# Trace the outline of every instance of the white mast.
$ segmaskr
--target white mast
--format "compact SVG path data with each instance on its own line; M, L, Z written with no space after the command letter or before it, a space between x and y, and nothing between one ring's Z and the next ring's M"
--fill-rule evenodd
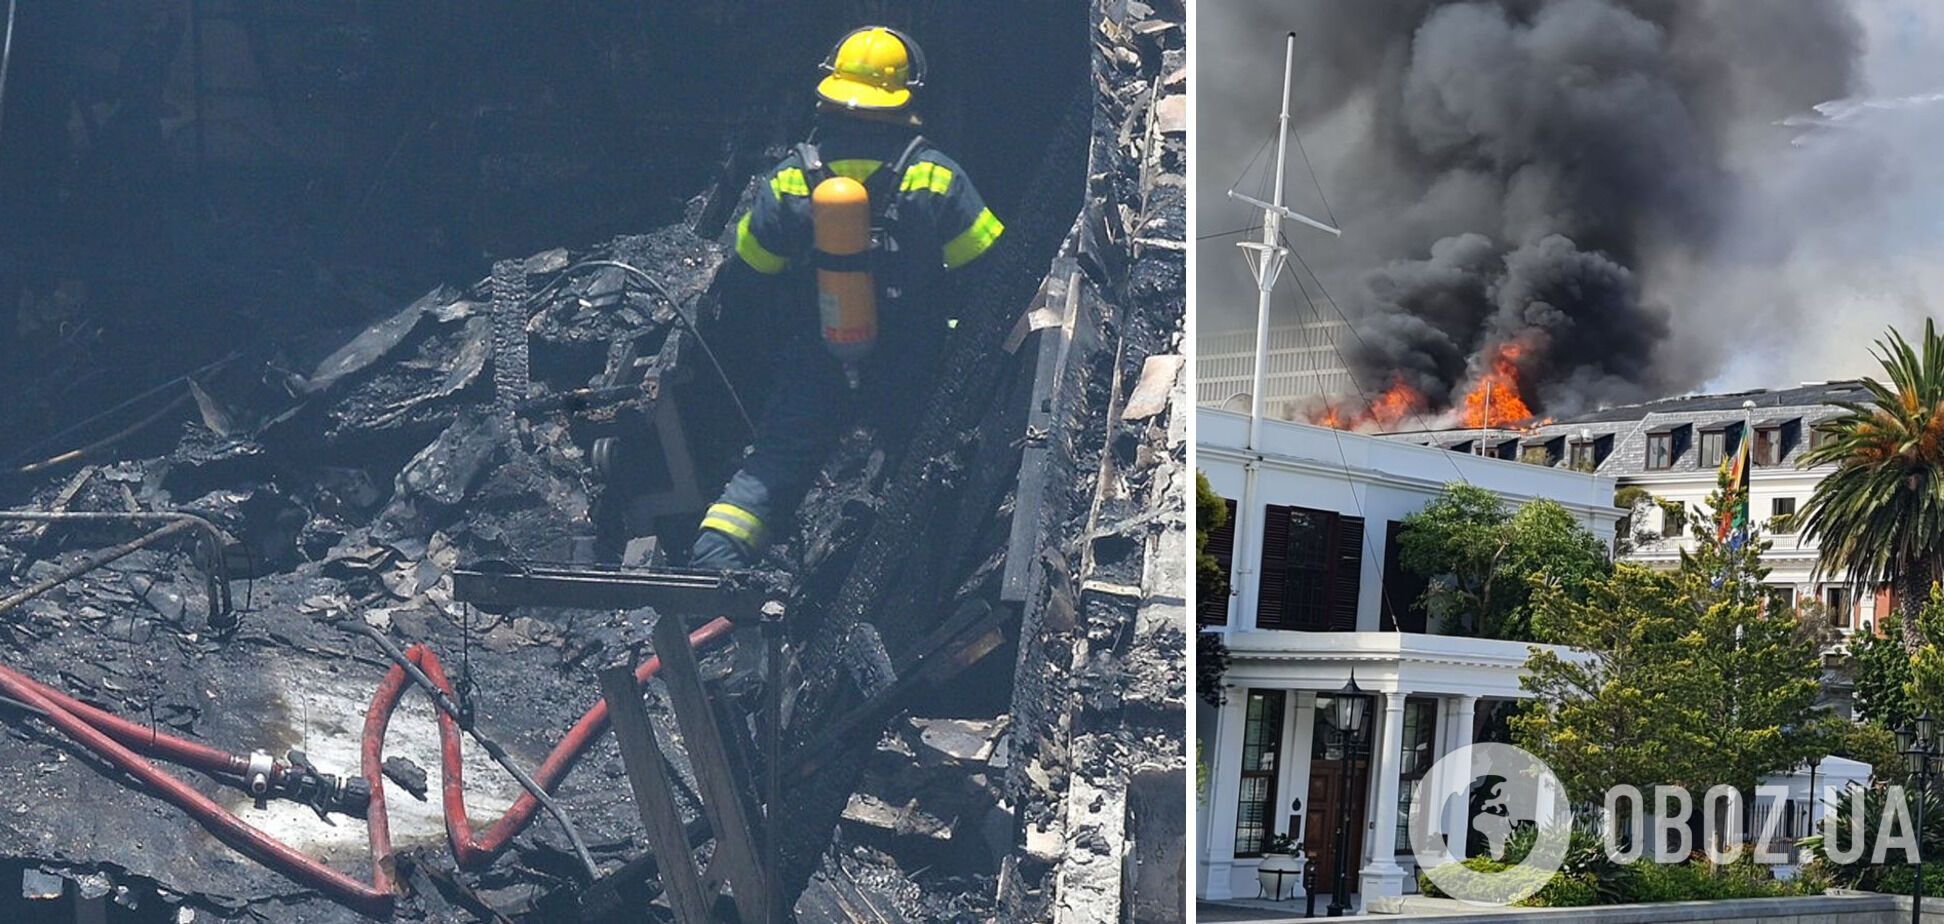
M1234 588L1246 587L1260 555L1260 541L1252 540L1248 522L1257 507L1257 488L1261 443L1261 425L1264 414L1270 307L1274 285L1285 265L1287 251L1280 243L1283 220L1291 220L1339 236L1340 230L1283 206L1286 153L1296 35L1293 31L1288 34L1276 149L1273 197L1268 203L1229 189L1228 197L1262 209L1263 224L1261 240L1239 242L1258 284L1257 325L1247 446L1250 457L1246 464L1244 493L1237 510L1234 534L1237 538ZM1238 625L1244 613L1231 613L1230 628ZM1238 606L1244 602L1242 596L1235 595Z

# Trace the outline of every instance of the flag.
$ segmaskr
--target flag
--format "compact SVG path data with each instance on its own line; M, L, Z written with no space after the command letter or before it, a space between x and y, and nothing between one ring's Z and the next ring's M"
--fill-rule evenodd
M1750 519L1750 476L1752 465L1752 433L1744 432L1741 436L1736 451L1723 460L1720 476L1723 484L1722 506L1718 512L1717 541L1727 542L1733 534L1737 545L1746 540Z

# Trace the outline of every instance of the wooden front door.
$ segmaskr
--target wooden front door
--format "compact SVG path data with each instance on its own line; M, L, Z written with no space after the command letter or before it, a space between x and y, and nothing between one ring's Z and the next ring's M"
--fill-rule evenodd
M1368 761L1360 760L1351 763L1348 792L1342 791L1343 763L1337 760L1319 759L1311 762L1304 842L1305 854L1318 871L1318 893L1325 896L1333 890L1336 872L1335 849L1338 823L1343 820L1349 824L1349 874L1354 878L1358 869L1358 859L1363 853L1368 783ZM1355 891L1356 885L1353 878L1350 890Z

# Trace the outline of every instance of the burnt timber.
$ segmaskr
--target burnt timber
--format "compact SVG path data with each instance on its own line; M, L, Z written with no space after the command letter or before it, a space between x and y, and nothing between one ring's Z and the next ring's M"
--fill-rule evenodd
M1157 791L1184 792L1182 631L1185 447L1178 410L1183 238L1180 5L1102 2L1044 16L1078 53L1045 108L1047 132L1007 157L1016 239L968 292L945 370L911 424L849 439L801 516L805 532L772 562L790 572L793 690L780 786L792 817L770 868L798 920L1171 920L1181 916L1183 862ZM651 566L661 553L628 537L680 533L737 448L735 411L676 312L693 310L710 344L735 337L708 290L723 227L767 143L752 115L687 125L733 141L656 231L482 264L466 262L404 308L372 304L347 331L311 331L189 377L131 415L150 429L8 483L7 505L37 510L189 512L233 537L216 572L158 543L40 594L0 620L0 659L128 720L232 750L302 751L328 772L356 773L360 711L393 661L345 620L439 652L476 724L531 770L578 715L602 699L601 670L646 656L663 612L626 598L492 612L462 602L481 562L568 563L563 582L604 560ZM357 913L235 854L60 736L1 702L0 778L15 796L0 825L0 911L49 919L356 921ZM603 736L553 790L602 873L590 883L560 829L541 814L483 868L458 865L445 845L438 804L391 796L401 919L626 920L642 906L668 914L660 878L620 745ZM186 774L205 793L354 878L370 867L361 822L275 802L258 811L232 786ZM704 859L717 853L703 789L685 722L660 678L641 685L685 837ZM0 563L32 586L132 536L96 525L0 531ZM754 745L756 633L739 631L726 649L701 655L697 676L734 707L725 739ZM442 777L434 708L409 692L386 740L388 754ZM475 817L490 822L521 792L472 746L463 756ZM950 4L915 4L920 27L978 29ZM653 273L667 297L594 263L617 260ZM786 13L764 33L786 47L808 17ZM209 621L223 593L235 594L236 628ZM755 378L730 358L728 376L753 391ZM46 806L100 806L49 820ZM654 842L673 838L663 810ZM517 326L505 307L533 305Z

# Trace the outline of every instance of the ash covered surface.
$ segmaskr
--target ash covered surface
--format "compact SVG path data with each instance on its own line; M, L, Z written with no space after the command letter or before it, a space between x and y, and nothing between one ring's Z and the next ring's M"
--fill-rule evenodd
M1090 254L1102 269L1090 275L1076 311L1101 319L1099 341L1075 340L1057 439L1042 463L1066 492L1048 495L1039 518L1044 551L1025 600L1025 635L1016 663L1005 793L1015 815L1014 846L1000 884L1001 919L1070 922L1172 921L1185 915L1185 749L1186 401L1182 351L1185 134L1180 117L1186 89L1178 7L1164 15L1136 3L1102 15L1096 45L1097 114L1090 177Z
M138 552L0 617L4 663L120 716L233 752L304 750L323 772L355 775L365 706L391 662L342 621L359 619L402 644L427 643L470 696L480 726L530 769L598 697L596 669L642 657L655 613L557 610L484 614L452 601L453 565L489 559L613 561L627 538L657 531L680 549L694 520L628 497L670 487L610 484L592 456L596 439L635 435L664 401L693 418L728 420L726 396L665 303L615 270L562 270L587 258L621 259L654 273L709 334L719 322L706 290L723 248L674 226L582 251L546 250L523 261L539 300L526 323L528 389L507 393L508 346L494 325L492 280L439 287L368 322L239 345L240 357L196 378L189 422L172 441L129 444L1 490L7 506L96 510L185 508L203 512L240 541L229 557L241 628L225 637L206 626L206 582L185 545ZM1178 4L1107 3L1091 11L1091 84L1076 87L1073 154L1047 154L1041 196L1016 189L1015 256L988 274L976 297L995 344L1050 292L1084 289L1055 441L1065 445L1045 503L1024 512L1030 561L1096 563L1103 579L1145 588L1138 603L1088 607L1087 632L1109 641L1073 663L1074 624L1040 618L1053 589L1015 600L1006 586L1022 512L1022 448L1050 438L1025 423L1046 329L1005 353L964 351L965 363L990 365L991 394L955 402L947 428L875 420L849 434L800 511L800 530L769 557L801 578L791 611L805 669L836 689L827 720L855 701L844 665L816 641L852 603L901 656L916 636L968 601L995 602L1011 618L950 681L913 697L884 731L867 725L823 790L789 802L803 829L786 862L800 920L969 920L1020 919L1022 895L1046 909L1053 867L1033 853L1066 804L1035 789L1019 754L1041 755L1044 727L1079 690L1091 728L1119 725L1084 757L1045 756L1044 764L1123 803L1130 773L1180 768L1181 639L1169 635L1155 547L1182 519L1178 448L1167 412L1118 420L1147 355L1171 349L1180 328L1183 148L1178 118L1183 13ZM34 720L1 703L0 913L35 914L52 907L12 882L64 892L61 902L112 902L133 920L222 919L352 921L358 914L224 847L193 822ZM571 919L584 883L562 830L542 812L485 869L455 870L438 807L441 767L433 705L410 691L392 723L385 751L427 772L431 802L385 786L402 881L401 920ZM605 874L647 849L615 745L603 735L555 791ZM242 790L164 765L241 817L360 881L371 875L364 823L277 800L258 810ZM44 530L0 524L0 564L25 583L134 532L63 524ZM469 740L463 747L467 803L477 830L493 822L521 791ZM695 430L696 479L712 492L741 447L734 427ZM718 653L703 665L737 692L749 673L736 652ZM875 542L874 595L847 600L844 589ZM1062 657L1016 701L1012 684L1051 649ZM885 521L916 496L919 529L887 536ZM568 395L619 383L641 390L591 406ZM674 728L663 696L650 685L649 708L667 738ZM1152 901L1180 905L1180 883L1161 879ZM1122 857L1095 835L1091 860ZM505 410L529 403L510 432Z
M643 652L653 612L523 611L490 615L453 602L450 569L461 560L573 558L602 491L563 411L522 418L516 438L503 430L489 376L464 373L491 307L483 291L442 287L300 367L318 371L272 383L232 376L203 385L209 408L166 456L98 464L62 474L14 499L20 507L48 507L65 495L67 511L187 508L204 514L237 538L231 586L242 625L229 635L208 626L207 582L186 549L145 549L65 584L5 615L7 663L64 692L126 718L237 753L303 751L326 773L356 774L365 707L391 662L368 640L336 624L359 619L405 644L422 641L442 656L476 711L476 723L531 769L597 697L594 669ZM12 796L0 818L0 852L18 866L111 885L107 897L149 919L173 920L174 907L269 920L358 920L356 914L233 852L174 808L144 793L70 741L9 710L0 784ZM413 891L399 914L471 919L480 906L518 917L568 907L579 888L577 862L553 821L540 816L488 869L452 876L436 794L442 774L431 703L410 692L388 732L386 755L407 758L428 772L434 801L426 804L388 786L394 840ZM644 291L600 292L601 275L570 276L543 301L531 324L536 393L584 387L602 364L558 357L556 347L642 338L651 357L674 328ZM611 869L644 848L614 745L603 738L555 791L598 862ZM171 769L248 822L361 879L371 868L362 820L339 817L332 824L287 801L256 809L246 793L191 770ZM615 240L591 255L654 267L673 294L693 302L721 257L718 248L675 229ZM133 533L111 526L8 526L0 534L0 562L29 582ZM468 806L477 825L491 824L521 791L470 742L464 760ZM560 271L565 253L538 255L535 266ZM612 295L622 306L591 311L588 303Z

